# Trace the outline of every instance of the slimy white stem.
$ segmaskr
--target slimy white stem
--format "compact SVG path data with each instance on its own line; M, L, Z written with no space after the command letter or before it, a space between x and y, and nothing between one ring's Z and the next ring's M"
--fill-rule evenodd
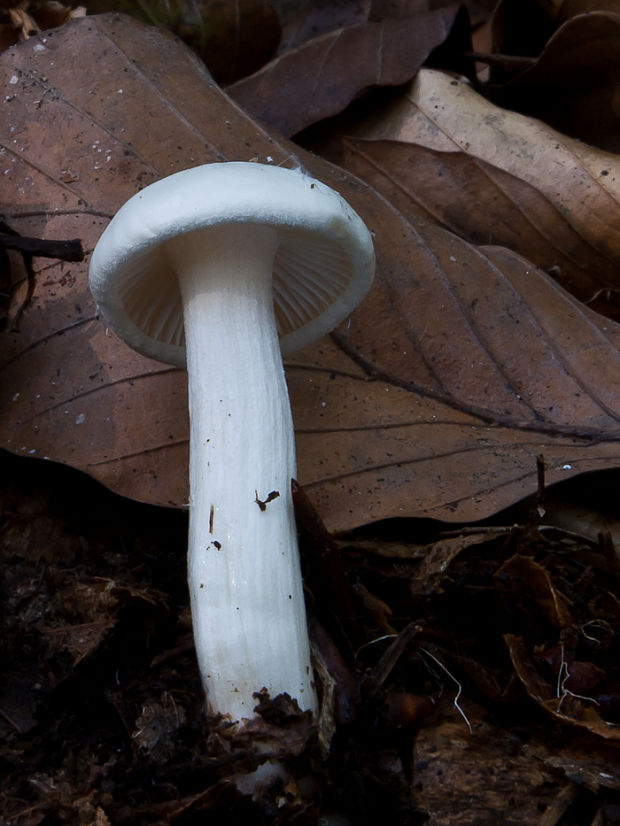
M279 239L274 229L265 226L233 224L194 232L166 242L167 256L179 279L183 304L189 389L190 429L190 519L188 558L189 585L197 654L210 713L227 715L233 722L253 717L254 693L265 687L272 698L286 691L302 708L316 710L290 481L296 475L293 425L273 310L272 285L273 261Z

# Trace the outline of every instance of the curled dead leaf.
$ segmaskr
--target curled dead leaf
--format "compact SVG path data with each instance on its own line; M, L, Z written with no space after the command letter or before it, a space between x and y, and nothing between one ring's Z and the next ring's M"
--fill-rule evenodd
M558 628L565 628L572 622L567 598L555 587L549 574L543 566L531 558L516 554L504 563L495 574L495 578L498 589L510 592L526 594L535 601L541 613L552 626Z
M560 721L577 726L593 734L615 742L620 741L620 727L606 721L597 713L595 701L575 694L568 690L563 682L555 686L551 685L540 675L523 639L517 635L507 634L504 637L516 674L531 698L547 712Z
M611 152L620 150L618 111L615 103L619 92L620 7L614 3L599 2L594 9L591 4L579 0L571 4L563 4L560 19L564 21L550 38L537 59L506 82L488 85L488 92L496 103L541 119L562 132Z

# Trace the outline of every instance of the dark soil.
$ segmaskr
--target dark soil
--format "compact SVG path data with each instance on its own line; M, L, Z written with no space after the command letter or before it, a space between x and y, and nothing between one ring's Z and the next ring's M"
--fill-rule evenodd
M232 743L204 718L202 689L194 657L185 576L186 515L121 499L73 470L3 453L0 510L2 673L0 688L0 825L81 825L322 823L327 824L529 824L572 826L620 823L620 659L620 562L608 535L596 541L531 524L513 528L454 528L411 521L379 526L337 541L327 535L300 490L297 499L310 619L324 711L318 728L306 729L294 713L281 716L283 752L297 785L272 787L257 803L241 796L230 781L253 761L251 745ZM301 730L307 747L297 757L286 738ZM265 721L273 720L281 704L265 703Z

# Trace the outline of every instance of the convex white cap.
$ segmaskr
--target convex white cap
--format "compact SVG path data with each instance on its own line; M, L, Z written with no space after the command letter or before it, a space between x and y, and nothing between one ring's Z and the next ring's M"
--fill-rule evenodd
M338 193L300 171L248 162L212 163L182 171L152 184L133 196L117 213L101 237L90 260L90 288L108 325L134 349L149 357L178 366L186 364L183 309L178 281L165 249L165 242L191 232L212 232L223 226L246 223L269 226L277 231L279 243L273 264L273 293L276 323L283 354L302 348L334 328L360 303L370 286L374 273L374 254L371 236L362 220Z

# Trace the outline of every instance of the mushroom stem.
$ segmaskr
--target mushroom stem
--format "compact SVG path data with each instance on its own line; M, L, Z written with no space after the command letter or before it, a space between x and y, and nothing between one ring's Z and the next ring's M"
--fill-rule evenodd
M275 229L251 224L234 224L192 232L167 242L167 255L178 277L183 301L190 409L190 518L188 560L189 584L197 655L210 713L226 715L233 722L254 717L255 693L266 687L271 697L286 692L303 708L316 711L317 703L313 685L291 489L296 470L293 425L274 315L271 282L278 241Z

